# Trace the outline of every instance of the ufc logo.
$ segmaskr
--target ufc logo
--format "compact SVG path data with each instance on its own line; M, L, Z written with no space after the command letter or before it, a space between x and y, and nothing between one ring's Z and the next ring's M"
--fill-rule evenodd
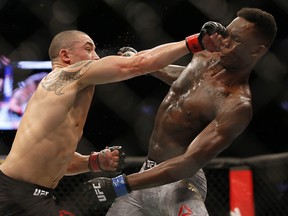
M147 159L145 163L144 169L147 170L145 169L149 169L157 165L158 164L154 161L149 160Z
M46 196L50 193L49 192L39 189L36 188L33 194L35 196Z
M100 184L98 182L98 185L92 184L95 192L99 201L102 202L107 200L107 199L102 191L100 190L101 188Z
M152 167L156 166L156 162L148 160L147 162L147 166L148 168L152 168Z

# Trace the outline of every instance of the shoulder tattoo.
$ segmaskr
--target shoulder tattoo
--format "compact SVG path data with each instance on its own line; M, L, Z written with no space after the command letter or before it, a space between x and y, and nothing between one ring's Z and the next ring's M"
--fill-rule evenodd
M61 95L65 93L63 90L68 84L73 82L81 78L85 72L87 68L92 62L93 61L82 61L77 63L76 63L64 69L59 70L47 75L42 81L41 84L44 89L48 91L54 91L56 95Z

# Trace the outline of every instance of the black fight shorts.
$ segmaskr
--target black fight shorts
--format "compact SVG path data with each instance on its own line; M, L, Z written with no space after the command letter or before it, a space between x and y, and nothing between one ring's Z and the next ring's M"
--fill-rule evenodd
M0 210L1 216L64 216L76 216L76 214L71 212L57 204L56 200L53 195L54 190L37 185L24 182L16 180L6 175L0 170Z

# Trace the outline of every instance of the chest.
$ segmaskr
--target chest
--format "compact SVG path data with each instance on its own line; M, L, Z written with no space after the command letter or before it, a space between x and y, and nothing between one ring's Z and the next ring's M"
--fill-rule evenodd
M163 101L162 106L163 112L170 116L171 119L176 119L179 121L180 119L188 121L207 121L212 120L215 116L215 114L219 105L223 99L224 95L220 91L216 91L210 86L203 86L206 84L201 84L196 87L191 85L191 88L184 91L179 92L172 88L169 92L166 97Z
M167 95L164 99L161 105L159 113L161 117L163 122L165 122L167 126L172 127L177 124L177 128L199 130L203 128L212 121L215 117L219 108L224 102L229 95L226 88L221 83L221 81L212 78L206 77L200 73L198 74L193 74L193 76L186 75L178 79L171 87Z

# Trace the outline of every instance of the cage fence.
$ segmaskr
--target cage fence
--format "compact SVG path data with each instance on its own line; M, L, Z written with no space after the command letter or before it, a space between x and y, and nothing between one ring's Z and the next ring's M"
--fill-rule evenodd
M253 196L255 216L288 216L288 153L282 153L246 158L217 158L208 163L204 168L207 180L208 188L206 203L207 208L210 216L230 216L230 202L231 198L230 195L229 174L233 168L246 166L251 170L253 178ZM95 209L88 206L84 199L82 192L82 186L84 182L99 175L95 173L88 173L75 176L64 177L61 181L56 191L56 197L60 198L64 203L66 205L70 206L74 211L78 211L79 215L88 216L104 216L108 209ZM126 167L123 171L127 174L134 173L139 171L145 159L144 157L127 157ZM239 196L243 195L239 190ZM114 177L108 175L107 173L107 177Z

